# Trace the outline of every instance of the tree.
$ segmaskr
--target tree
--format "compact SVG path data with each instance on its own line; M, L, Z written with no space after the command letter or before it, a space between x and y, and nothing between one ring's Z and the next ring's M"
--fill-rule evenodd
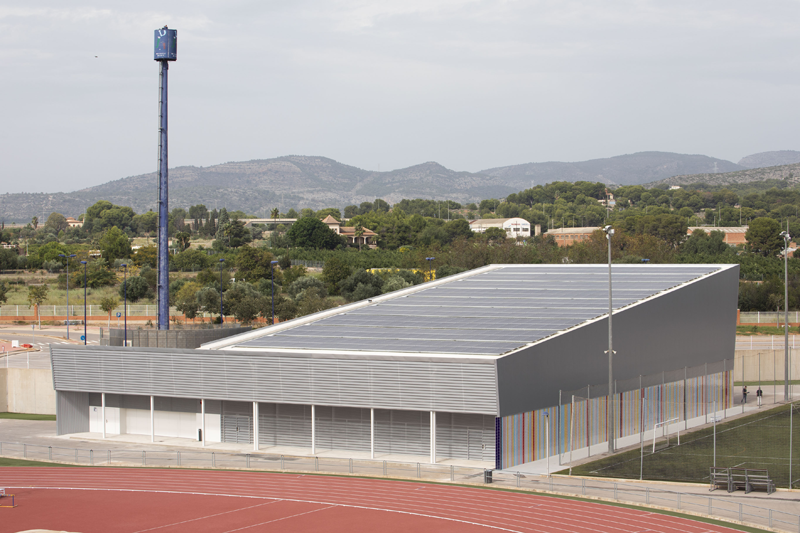
M234 315L237 320L244 324L248 324L254 320L265 307L269 305L269 300L264 298L250 283L242 282L236 282L224 295L225 303L229 313Z
M0 281L0 303L6 303L7 299L7 296L10 289L10 286L4 281Z
M211 287L204 287L196 293L197 302L202 310L210 314L217 314L220 310L220 293L215 289Z
M187 319L194 319L196 316L200 308L200 304L198 303L197 294L203 287L197 282L187 282L177 292L175 299L175 305L178 311L182 312Z
M115 260L130 257L131 253L131 248L129 239L118 227L113 226L104 233L99 242L99 246L102 256L109 264L113 264Z
M119 293L120 297L125 298L131 302L135 302L145 297L150 287L150 286L146 279L140 276L136 276L128 278L128 279L120 285Z
M117 308L119 304L119 300L114 297L105 297L101 299L100 306L103 311L108 313L108 327L110 330L110 320L112 311Z
M137 234L144 235L148 235L157 231L159 222L158 214L151 210L140 215L136 215L131 218L131 223ZM106 218L104 214L104 218Z
M28 287L28 291L27 300L29 304L29 308L35 305L39 328L40 330L41 328L40 306L46 301L48 294L48 286L46 284L38 286L34 286L32 285Z
M170 257L171 265L174 270L183 271L197 271L202 270L208 267L210 263L210 258L205 252L195 249L187 249Z
M326 249L333 249L342 243L341 238L325 224L320 220L312 216L301 218L294 223L286 234L293 246L303 248Z
M31 224L32 225L34 230L36 230L38 227L39 221L38 217L34 216L32 219Z
M326 283L329 294L339 294L338 284L350 276L352 270L342 258L335 256L325 261L322 273L322 280Z
M497 241L502 242L508 237L507 233L504 229L496 227L490 227L485 230L484 234L484 238L488 241Z
M49 215L47 220L45 224L45 228L51 229L56 233L66 230L68 226L66 219L61 213L54 212Z
M272 218L274 223L280 217L280 213L278 208L274 208L271 210L271 214L270 218Z
M364 230L363 226L359 223L357 223L354 227L354 235L356 239L358 246L359 251L361 251L361 238L364 234Z
M338 284L341 295L349 301L361 300L381 294L382 290L383 281L380 277L363 270L357 270L346 279Z
M784 243L780 236L781 228L779 222L771 218L764 217L760 217L751 221L745 236L747 243L748 250L753 253L764 257L775 256L782 248Z
M141 267L145 265L155 268L157 264L158 254L158 250L156 246L144 246L136 250L136 251L132 256L132 263L137 266Z
M341 212L338 208L325 208L318 211L314 214L318 218L323 219L329 215L341 222L342 219Z
M191 244L190 245L191 234L187 232L181 231L176 234L175 238L178 244L179 252L184 251L189 248Z
M306 276L295 280L292 284L287 287L286 291L288 295L295 299L301 298L303 293L311 289L316 290L323 298L327 296L327 292L324 283L317 278Z
M259 279L270 279L272 270L271 263L273 257L271 253L262 248L255 248L251 246L247 246L240 249L236 257L236 265L238 269L237 278L243 278L251 282L254 282Z

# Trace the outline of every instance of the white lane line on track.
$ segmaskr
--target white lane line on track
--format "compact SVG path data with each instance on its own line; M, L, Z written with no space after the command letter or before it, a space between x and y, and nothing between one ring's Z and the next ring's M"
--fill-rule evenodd
M222 532L225 533L231 533L248 529L258 526L262 526L268 524L302 516L336 507L336 505L333 505L326 507L309 511L286 517L276 519L235 529Z
M132 533L141 533L174 526L207 519L251 509L273 504L282 500L276 500L274 501L267 502L238 509L223 512L212 515L190 519L179 522L168 524L147 529L139 530Z
M309 503L350 508L397 513L434 519L444 520L511 532L512 533L523 533L518 530L452 518L406 511L364 506L317 501L283 498L272 498L264 496L246 495L238 495L215 493L209 493L174 491L139 489L97 488L91 488L87 487L81 488L49 487L39 486L33 487L29 485L21 485L17 486L4 484L5 488L15 489L32 488L44 490L79 490L102 491L135 492L160 493L187 495L230 497L256 499L266 499L295 502L300 503Z
M527 530L531 528L529 520L533 520L542 525L546 524L554 530L571 531L579 530L604 531L603 526L623 531L623 525L631 529L627 531L635 531L644 525L641 520L636 520L632 512L643 514L649 518L651 525L657 524L665 531L678 531L683 533L687 531L706 531L708 526L701 528L690 519L681 520L682 524L676 524L674 519L656 513L611 507L598 502L584 502L568 503L571 501L549 496L538 495L533 496L547 500L552 505L542 504L542 513L519 513L530 515L511 518L505 512L493 517L504 522L508 528L517 527ZM465 511L465 507L457 505L458 501L439 502L447 504L439 512L443 515L452 513L467 518L463 515L473 515L478 519L493 519L488 514L477 512L474 499L470 499L469 511ZM389 499L388 505L402 503L412 507L429 502L428 498L424 500L410 498L411 494L401 495L393 492L385 496ZM269 489L282 491L282 498L285 499L286 492L297 492L306 497L310 487L280 487L276 486ZM214 481L223 484L229 489L255 489L252 484L245 484L239 479L233 483L225 483L219 478ZM508 508L510 493L505 493L502 499L499 494L494 498ZM323 497L331 496L331 486L315 487L315 491L325 489ZM357 498L351 486L346 492L348 497ZM272 497L260 492L251 496L270 498ZM129 490L151 491L150 487L141 487ZM161 492L186 493L182 490L162 490ZM424 512L396 511L431 516ZM573 508L580 513L580 519L570 512ZM364 497L375 497L375 491L373 490ZM176 485L175 489L181 489L177 480L170 480ZM573 529L565 529L557 526L566 526L571 523ZM348 505L355 508L361 505L341 503L340 505ZM491 506L485 511L491 514L495 509ZM388 511L395 511L395 509L372 507ZM161 486L170 485L161 478ZM98 483L96 476L91 475L92 481ZM296 501L309 501L297 497ZM529 506L518 505L514 507L524 508ZM529 495L519 495L519 497L529 498ZM461 520L467 523L474 523L470 520ZM147 479L137 479L141 483ZM154 479L159 476L147 476ZM312 476L309 480L316 481Z
M488 493L483 496L486 506L476 505L475 499L468 492L476 490L464 487L430 487L431 491L447 492L447 498L439 512L464 517L471 514L480 519L497 519L509 528L516 527L531 529L530 522L524 519L534 520L540 524L551 523L554 529L563 530L554 524L565 526L571 522L574 528L593 531L604 526L619 530L635 531L643 527L641 517L647 517L649 526L658 525L661 531L693 531L701 533L709 530L707 524L700 524L690 518L671 517L641 509L636 510L611 506L602 502L576 501L543 494ZM286 483L277 482L255 485L241 475L215 471L213 477L216 484L225 486L227 490L249 492L254 497L271 497L263 493L264 489L279 491L284 499L287 492L307 498L309 490L321 492L320 496L326 499L339 492L359 502L359 492L367 499L373 498L380 493L387 500L386 505L391 507L402 504L412 507L422 507L420 515L429 516L424 511L424 504L430 503L430 499L416 498L414 494L377 489L376 485L388 488L385 480L345 480L336 482L334 478L312 476L280 475L284 479L305 478L302 486L293 481ZM208 482L208 472L175 472L173 478L165 482L163 475L139 475L127 482L136 484L157 483L162 487L174 484L176 492L184 493L182 485L199 478ZM531 496L545 501L539 513L524 512L530 505ZM79 479L96 484L104 481L93 474L77 475ZM497 515L492 502L500 504L507 511ZM507 513L514 507L521 516L511 519ZM54 482L52 475L56 469L48 469L47 481ZM733 531L726 526L718 526L717 531ZM69 482L74 484L76 475L71 472ZM132 490L149 491L149 487L143 486ZM483 513L478 513L478 507L487 507ZM392 483L407 486L410 484L396 481ZM580 519L576 518L573 510L579 512ZM30 471L25 479L30 483ZM296 501L308 501L298 497ZM389 511L394 509L377 508Z

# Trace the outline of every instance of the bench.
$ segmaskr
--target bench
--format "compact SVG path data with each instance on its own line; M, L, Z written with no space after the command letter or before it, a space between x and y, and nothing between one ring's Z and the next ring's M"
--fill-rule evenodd
M709 491L713 491L719 488L723 488L729 492L731 492L730 481L730 474L728 468L716 467L710 467L710 487Z
M729 493L742 489L747 495L754 490L763 489L769 494L775 493L775 486L774 481L770 478L767 469L748 469L734 468L710 467L710 491L720 488L725 488Z

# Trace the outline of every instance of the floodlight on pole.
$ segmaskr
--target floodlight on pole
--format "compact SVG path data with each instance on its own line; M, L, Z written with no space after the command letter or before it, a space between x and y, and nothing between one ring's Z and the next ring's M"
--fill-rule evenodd
M177 61L177 31L169 29L166 25L162 28L154 31L154 60L159 61L159 141L157 174L158 178L158 239L157 318L159 331L169 329L169 268L168 257L168 65L170 61Z
M615 412L613 380L613 341L612 316L613 312L612 297L611 245L611 238L614 234L614 230L609 224L603 228L608 242L608 352L608 411L607 422L608 452L612 454L615 450L614 442L615 430Z
M782 231L780 235L784 241L784 248L783 252L784 258L784 270L785 277L784 281L785 295L784 307L785 313L785 355L784 398L785 403L789 401L789 358L788 335L789 324L788 323L788 250L791 237L788 231Z
M84 266L84 344L87 345L87 265L88 261L80 261Z
M66 285L67 313L66 311L67 321L66 319L67 333L66 337L68 341L69 339L70 314L69 311L70 310L69 303L69 259L76 257L76 254L67 255L65 254L58 254L58 256L66 258L66 269L67 267Z
M124 346L127 346L127 266L129 265L123 263L122 265L124 274L124 285L123 283L124 291Z
M274 260L270 262L271 270L272 293L272 324L270 325L274 325L275 321L274 298L274 266L279 262Z
M224 324L224 314L223 301L222 278L222 269L225 259L221 258L219 261L220 269L219 267L220 281L220 324Z

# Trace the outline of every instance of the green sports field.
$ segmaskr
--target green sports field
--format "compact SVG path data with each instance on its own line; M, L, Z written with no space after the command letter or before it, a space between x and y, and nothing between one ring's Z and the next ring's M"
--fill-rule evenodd
M793 405L794 416L790 417L790 405L784 405L768 409L734 420L718 422L716 429L716 466L759 469L767 469L778 487L789 487L790 471L794 488L800 487L800 402ZM710 466L714 466L714 431L713 426L681 434L681 446L674 445L651 453L652 440L644 445L643 479L677 481L708 482ZM639 479L642 460L639 448L587 463L573 468L573 475L581 475L620 478ZM792 450L790 467L790 440Z

